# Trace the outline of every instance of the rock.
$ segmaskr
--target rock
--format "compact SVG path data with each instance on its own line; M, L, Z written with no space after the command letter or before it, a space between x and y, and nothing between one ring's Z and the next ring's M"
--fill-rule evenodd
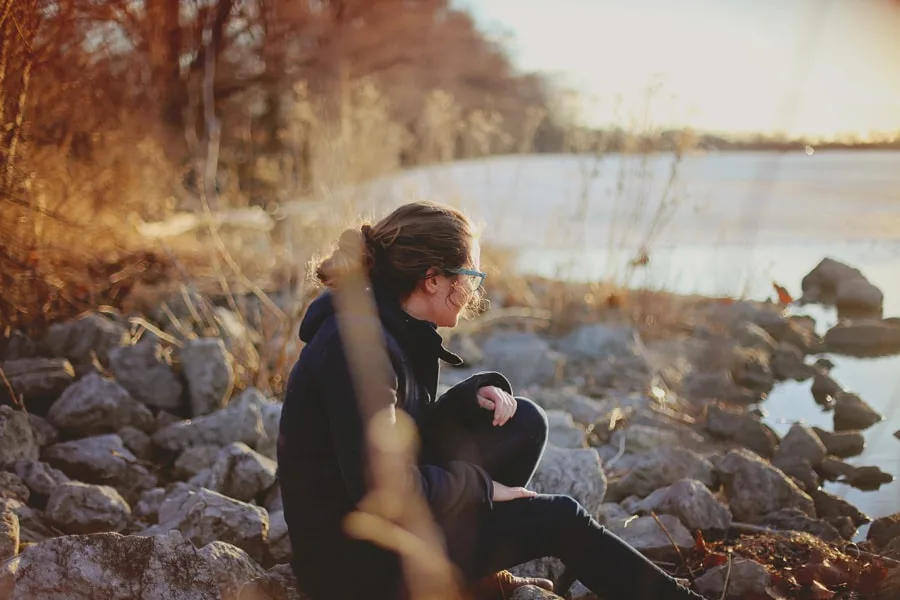
M60 485L50 494L45 512L46 517L56 527L67 534L86 534L104 532L118 532L125 528L131 518L131 508L114 488L107 486L91 485L73 481Z
M141 535L153 535L172 529L177 529L197 546L203 546L217 539L232 544L244 550L257 562L263 561L269 526L267 512L262 508L232 499L213 491L206 489L191 490L182 488L171 494L164 500L159 509L159 524L144 531Z
M837 395L844 391L841 385L839 384L827 374L819 373L814 376L812 385L811 392L816 403L822 406L829 406L833 404Z
M215 445L221 447L234 442L242 442L253 448L261 441L267 439L259 407L249 400L234 401L227 407L211 414L188 420L173 423L154 433L152 437L154 444L165 450L175 452L197 445Z
M728 582L728 589L725 598L733 600L742 600L746 598L766 598L770 597L767 589L770 583L770 575L764 566L752 560L738 558L733 560L729 571L728 565L721 565L712 568L694 581L694 589L705 597L718 599L724 596L726 578Z
M178 416L164 410L159 410L156 416L156 425L154 430L158 431L174 423L180 422L182 419Z
M752 404L760 401L762 395L742 386L738 386L734 381L729 371L716 371L714 372L699 372L689 373L685 380L683 388L685 397L692 400L704 402L712 400L719 400L732 404L743 405Z
M218 541L213 541L200 548L198 554L204 558L217 579L222 600L238 600L240 590L243 584L265 574L264 569L250 558L247 553L233 545Z
M860 431L853 431L830 432L814 426L813 430L826 448L827 454L840 458L847 458L861 455L865 448L865 439L863 435Z
M853 522L851 518L838 516L839 517L830 517L824 518L824 521L833 526L839 534L843 540L851 540L855 538L858 527Z
M220 446L208 444L187 447L179 456L174 463L174 476L181 480L186 480L191 478L206 469L210 469L215 461L220 450Z
M892 475L883 471L878 466L862 466L860 467L854 467L850 472L845 475L843 482L858 489L866 491L873 491L879 489L883 484L891 483L894 479Z
M510 600L558 600L559 596L540 587L532 585L527 585L519 588L510 596Z
M675 548L684 553L693 547L694 541L690 533L678 519L671 515L658 515L659 523L652 516L633 518L611 522L608 526L609 530L623 539L631 546L650 558L660 560L670 560L679 558ZM673 539L675 544L673 548Z
M828 519L843 517L849 517L855 527L859 527L866 523L870 522L871 518L864 514L855 506L842 498L820 489L817 489L810 492L815 505L817 515L821 518Z
M669 486L657 490L635 505L635 512L641 514L659 513L673 515L690 530L727 530L732 521L730 510L718 501L706 485L700 481L685 479L676 482Z
M28 502L30 495L30 491L17 474L6 471L0 471L0 501L7 500L15 500L24 504Z
M70 480L65 474L43 462L32 460L23 459L16 462L14 466L17 475L30 491L32 503L42 507L53 490Z
M848 476L857 468L845 462L832 457L826 457L816 469L823 479L831 481L837 481L843 477Z
M779 380L787 380L804 381L809 378L815 376L817 372L816 368L805 363L803 351L795 346L783 342L779 346L772 359L772 368L775 378Z
M861 357L869 357L889 355L900 353L900 325L885 320L859 320L839 323L825 334L824 340L829 352Z
M148 406L172 411L177 413L182 411L182 385L163 355L162 348L154 336L150 336L136 344L116 347L110 350L110 369L118 382L135 399Z
M33 433L35 441L40 448L56 442L59 438L59 432L47 420L33 413L29 413L28 417Z
M835 527L823 520L811 518L798 509L794 508L784 508L766 515L761 520L761 524L782 530L805 532L825 541L841 541L842 537Z
M752 322L740 321L734 329L733 334L735 341L742 347L759 350L769 354L774 354L779 345L772 336L761 327Z
M482 347L485 356L482 367L487 370L494 370L504 373L515 387L526 387L532 385L547 385L554 382L564 362L563 355L551 349L547 341L535 334L522 332L498 332L489 337Z
M51 407L47 416L49 422L55 427L71 436L87 436L113 432L127 425L131 425L145 431L152 431L154 424L154 417L147 407L133 399L124 388L114 381L101 377L97 372L91 372L65 390L58 400Z
M771 461L772 465L794 480L805 491L813 490L818 488L820 484L819 476L808 459L802 457L778 453Z
M602 504L595 515L596 519L602 524L605 524L610 521L618 519L627 519L631 514L621 507L618 503L608 502Z
M14 560L0 566L0 592L5 600L94 600L99 598L110 600L220 600L216 577L203 557L179 532L174 531L152 537L126 536L117 533L65 536L52 539L30 546Z
M272 487L266 496L264 504L268 512L272 513L273 512L283 511L283 499L278 481Z
M29 506L11 500L4 502L0 502L0 506L4 505L15 513L18 519L20 540L19 545L20 551L25 544L38 543L47 539L60 535L60 532L49 524L41 511ZM2 575L0 575L0 582L2 582ZM2 589L2 583L0 583L0 589Z
M799 348L806 353L815 353L821 351L822 344L814 329L807 324L791 318L787 318L779 312L764 308L756 310L750 318L755 323L772 336L776 342L790 344Z
M66 359L24 358L24 359L4 361L0 366L17 398L23 399L28 410L44 414L47 409L74 380L75 372L70 362ZM11 399L6 385L0 385L0 403L9 402Z
M808 302L817 302L834 305L840 309L861 311L882 312L883 294L877 287L871 284L859 270L829 258L824 258L801 282L803 296L802 300Z
M609 402L601 401L578 394L574 389L568 388L560 389L540 389L530 390L530 398L546 410L559 410L569 413L575 422L588 426L593 424L603 418L608 416L613 407Z
M630 424L624 429L615 430L610 439L610 445L618 449L623 442L626 452L638 453L660 447L681 445L683 441L683 436L674 430L638 424ZM624 437L624 442L620 439Z
M897 437L895 438L900 439L900 430L899 430L894 433L894 437Z
M795 457L805 459L814 467L819 465L827 454L825 446L813 430L799 423L794 423L782 440L776 453L776 457L781 456Z
M260 391L254 388L248 388L234 401L256 404L260 411L264 433L254 449L262 455L273 460L277 460L277 445L282 407L281 402L275 402L266 398Z
M269 521L270 525L268 535L268 563L275 564L289 563L292 556L292 549L287 526L285 520L283 511L269 512Z
M809 516L816 515L813 500L782 472L751 452L743 449L729 451L723 458L717 461L716 470L725 487L731 510L735 519L752 523L763 516L785 508L796 507Z
M605 359L611 356L626 356L635 354L635 342L636 332L630 327L617 326L599 323L579 326L558 343L558 348L569 360L596 359Z
M114 347L124 345L129 342L128 332L123 325L99 313L89 313L77 319L64 323L52 324L41 342L43 352L52 357L66 358L76 364L90 363L92 354L96 355L102 365L108 365L109 351Z
M712 465L709 460L692 451L676 447L672 448L664 447L642 453L627 474L610 488L611 499L616 500L632 495L643 497L647 496L657 489L670 485L681 479L692 479L700 481L705 485L712 486L715 482Z
M43 458L52 466L60 470L72 479L95 484L113 486L123 494L127 500L134 500L136 495L145 489L155 487L156 480L130 451L126 449L117 434L107 434L67 442L57 443L45 449Z
M841 392L835 397L834 414L834 431L858 430L865 429L881 421L884 417L873 409L858 396L847 392Z
M230 497L243 501L250 501L261 495L275 483L277 466L274 461L261 455L242 443L236 442L221 449L212 465L209 480L206 487Z
M464 334L458 334L452 336L448 342L447 346L449 350L463 359L465 366L471 367L480 365L484 358L484 353L470 335Z
M867 535L867 540L871 541L877 549L885 547L894 539L900 538L900 512L874 520L870 526Z
M234 375L229 355L222 340L218 338L203 338L187 341L181 352L180 358L183 371L187 382L192 417L206 415L225 407L234 383Z
M549 443L561 448L582 448L586 447L586 433L575 424L571 415L563 411L555 410L546 411L549 428Z
M11 466L20 459L34 460L38 458L39 450L26 412L15 410L11 406L0 405L0 469Z
M713 435L734 441L738 444L746 447L763 457L770 458L774 455L778 445L778 438L774 431L751 413L739 408L733 408L721 403L714 403L706 406L706 427Z
M20 542L20 530L18 517L14 511L10 508L4 502L0 502L0 564L17 555ZM3 574L2 566L0 569L0 595L4 591Z
M889 570L886 576L881 583L877 591L872 596L872 600L896 600L900 595L900 567L896 566Z
M771 360L768 354L759 350L743 348L736 348L733 353L733 359L731 374L735 383L761 393L768 393L774 385L774 377L770 364Z
M117 433L122 440L125 447L131 451L136 457L142 460L146 460L150 457L152 449L152 442L150 436L143 431L130 425L127 425L120 429Z
M37 352L37 346L29 337L22 332L17 330L8 330L4 332L0 332L0 362L34 357Z
M241 590L241 600L311 600L299 588L290 565L277 565L266 571L265 575L245 584Z
M532 489L539 493L565 494L574 497L592 514L596 512L603 501L607 485L606 478L596 451L592 449L563 449L548 444L532 480Z
M158 513L161 505L165 498L166 492L164 488L158 487L143 491L133 509L133 514L136 518L148 520L154 523L158 522Z

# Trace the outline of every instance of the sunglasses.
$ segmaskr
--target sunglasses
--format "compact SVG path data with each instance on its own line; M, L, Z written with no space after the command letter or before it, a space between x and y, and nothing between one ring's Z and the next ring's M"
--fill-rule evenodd
M473 278L475 281L475 285L471 288L474 290L480 289L482 287L487 275L485 272L475 270L466 268L461 268L457 269L448 269L447 272L453 274L460 275Z

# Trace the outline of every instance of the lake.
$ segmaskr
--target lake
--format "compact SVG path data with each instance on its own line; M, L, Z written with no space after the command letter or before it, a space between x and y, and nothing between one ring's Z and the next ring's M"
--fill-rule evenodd
M900 152L722 153L686 157L677 163L670 154L647 157L534 156L493 158L418 169L372 184L368 191L379 212L393 204L421 197L454 204L476 217L486 243L516 250L519 271L580 280L611 278L625 284L679 292L769 298L774 280L799 297L801 278L826 255L857 267L885 293L885 316L900 316ZM875 492L862 492L841 484L827 484L826 489L844 497L875 518L900 510L900 442L891 434L900 428L900 356L864 359L834 356L833 377L887 417L866 432L867 450L850 463L877 465L895 476L895 481ZM832 415L821 411L811 398L809 382L779 384L764 405L770 423L782 435L795 420L831 429ZM809 306L804 311L816 317L822 332L837 319L833 311ZM651 260L645 268L629 269L627 265L643 246Z

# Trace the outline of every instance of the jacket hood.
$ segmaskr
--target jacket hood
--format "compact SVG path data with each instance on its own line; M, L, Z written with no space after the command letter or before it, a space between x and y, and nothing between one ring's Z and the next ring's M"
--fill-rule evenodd
M300 325L299 334L300 339L305 343L309 343L321 327L335 312L333 301L333 297L330 291L326 291L312 302L308 308Z

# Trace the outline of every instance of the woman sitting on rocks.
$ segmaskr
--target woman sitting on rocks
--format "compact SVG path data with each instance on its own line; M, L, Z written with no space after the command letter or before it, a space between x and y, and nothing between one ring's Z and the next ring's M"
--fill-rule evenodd
M538 494L526 489L544 450L549 429L543 409L527 399L515 397L507 378L495 372L478 373L437 397L439 361L459 366L461 359L444 348L437 327L455 327L461 312L476 302L484 277L479 265L479 252L470 221L457 210L429 203L415 203L402 206L376 224L344 232L336 252L317 267L317 279L330 288L338 282L341 265L347 264L361 245L392 369L390 385L374 394L412 416L421 442L416 479L443 534L446 552L477 597L507 598L513 590L528 583L551 589L550 580L514 578L506 569L539 557L558 556L577 579L606 600L654 600L699 598L599 524L571 496ZM349 537L342 528L344 518L355 509L368 490L364 426L330 290L312 303L300 327L300 337L306 344L290 376L285 396L278 445L279 478L293 552L293 567L300 587L315 600L397 598L405 595L399 556L374 544ZM352 327L356 317L342 314L342 327Z

